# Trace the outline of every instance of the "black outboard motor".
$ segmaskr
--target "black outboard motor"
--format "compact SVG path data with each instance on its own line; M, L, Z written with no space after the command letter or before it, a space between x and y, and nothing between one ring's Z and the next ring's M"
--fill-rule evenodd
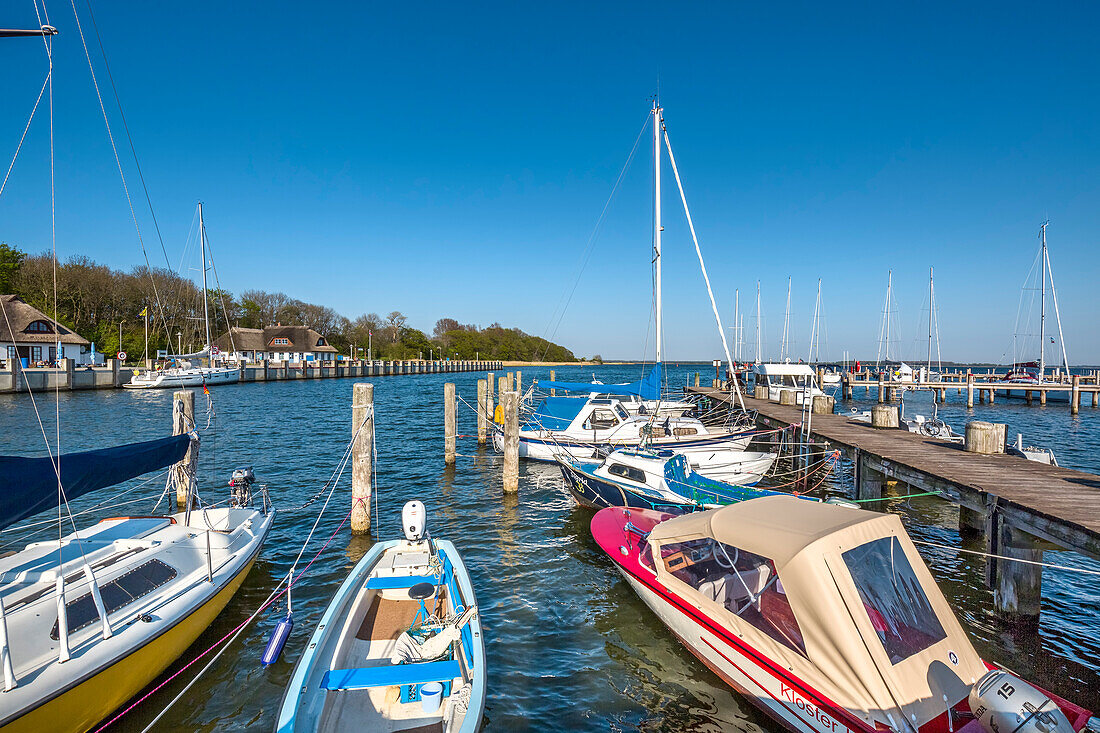
M252 486L255 482L255 476L251 466L243 466L234 470L228 483L231 488L231 506L242 507L251 505L252 497Z

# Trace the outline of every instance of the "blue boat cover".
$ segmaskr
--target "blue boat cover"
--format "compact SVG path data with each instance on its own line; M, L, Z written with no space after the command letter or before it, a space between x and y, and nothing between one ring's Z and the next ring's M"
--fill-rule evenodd
M548 397L539 403L535 410L527 416L527 420L521 428L525 430L563 430L567 428L580 411L587 403L588 397Z
M734 503L760 497L779 494L783 492L734 485L708 478L688 469L687 459L682 455L677 455L665 463L665 477L668 487L673 491L697 502L708 504L723 504Z
M66 498L70 500L100 488L111 486L180 461L188 449L190 438L188 434L175 436L108 448L62 455L59 460L60 474ZM58 479L50 457L33 458L10 456L0 456L0 529L9 526L29 516L58 506Z
M662 378L662 367L658 362L645 378L635 382L624 384L594 384L590 382L563 382L557 381L539 382L539 387L545 389L560 389L571 391L627 396L636 395L645 400L656 400L660 398Z

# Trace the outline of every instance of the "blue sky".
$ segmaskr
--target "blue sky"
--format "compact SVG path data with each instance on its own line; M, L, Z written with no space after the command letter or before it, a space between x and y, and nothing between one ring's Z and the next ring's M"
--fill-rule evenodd
M807 349L817 278L823 278L826 357L875 355L888 269L893 269L899 336L891 351L914 359L925 352L928 266L935 266L943 357L1009 361L1021 286L1034 258L1039 224L1045 217L1070 360L1100 363L1100 347L1093 335L1100 212L1100 77L1094 39L1100 12L1090 4L897 5L865 4L502 4L100 3L96 15L170 256L176 260L201 197L222 285L235 292L258 287L329 305L348 316L399 309L427 332L441 315L484 326L496 321L555 338L584 356L638 357L652 340L649 248L652 211L650 147L644 137L577 280L587 241L644 120L658 80L669 131L723 317L732 320L734 289L741 288L748 341L753 340L755 282L762 280L765 357L778 355L787 277L793 277L792 351ZM55 40L58 249L126 269L142 260L68 3L47 6L61 34ZM670 359L713 358L722 349L666 162L665 235L666 354ZM38 116L0 205L0 238L28 251L49 247L46 116ZM0 150L10 157L45 74L40 40L0 41L5 114L0 115ZM1 26L35 25L31 1L7 6ZM163 262L145 206L138 215L153 264ZM551 312L576 283L576 292L559 324ZM126 155L127 180L141 205L140 185Z

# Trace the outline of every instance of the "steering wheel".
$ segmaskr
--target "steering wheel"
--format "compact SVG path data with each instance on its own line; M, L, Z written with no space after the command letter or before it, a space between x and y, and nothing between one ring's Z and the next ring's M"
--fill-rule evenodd
M734 558L731 560L722 545L715 540L711 541L711 549L712 557L719 566L734 571L737 558L738 558L739 550L735 548Z

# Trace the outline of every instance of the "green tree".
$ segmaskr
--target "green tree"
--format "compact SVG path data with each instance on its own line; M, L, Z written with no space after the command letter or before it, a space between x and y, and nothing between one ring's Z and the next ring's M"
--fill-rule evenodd
M15 248L10 246L4 242L0 242L0 293L8 294L12 292L15 276L26 257L26 254Z

